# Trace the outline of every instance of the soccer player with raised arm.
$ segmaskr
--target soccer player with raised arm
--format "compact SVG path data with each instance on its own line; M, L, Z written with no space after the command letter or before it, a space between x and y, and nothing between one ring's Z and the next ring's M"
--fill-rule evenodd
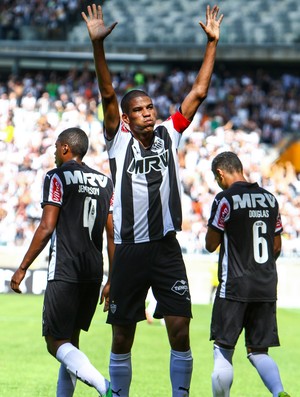
M178 168L177 150L183 132L190 124L200 105L207 96L214 65L221 23L224 15L218 16L219 8L206 6L206 23L199 22L207 37L207 42L203 62L194 82L178 110L160 125L156 126L157 114L152 100L146 92L139 90L129 91L121 100L121 115L117 96L114 90L104 51L104 40L116 26L116 22L109 26L104 25L102 7L92 4L82 16L86 23L93 48L95 66L104 112L105 137L115 189L113 218L114 222L114 240L116 245L110 289L108 323L112 324L113 332L112 349L110 359L110 374L113 396L128 397L132 374L131 361L131 349L133 344L137 322L145 319L145 300L150 286L157 301L154 318L164 318L171 349L170 362L170 374L173 397L181 397L189 395L193 364L189 333L190 320L192 316L189 286L180 246L176 237L176 232L181 230L182 216L180 194L181 189Z

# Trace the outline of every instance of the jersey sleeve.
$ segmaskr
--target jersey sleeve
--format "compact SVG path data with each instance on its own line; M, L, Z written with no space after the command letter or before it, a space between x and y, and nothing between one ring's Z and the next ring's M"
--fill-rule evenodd
M174 143L176 148L178 147L182 136L182 134L185 130L190 124L191 122L184 117L179 111L178 111L173 114L160 125L164 127L165 127L168 132L169 135Z
M110 199L109 208L109 213L113 213L113 209L114 197L114 191L113 191Z
M212 205L211 213L210 217L208 221L208 226L219 232L223 233L225 229L225 224L228 219L229 219L230 215L230 204L226 198L224 197L220 199L219 199L217 195Z
M182 133L188 128L191 123L189 120L184 117L180 111L178 111L169 117L172 119L174 127L177 132Z
M46 205L48 204L55 205L60 207L62 205L63 199L63 193L64 191L62 182L60 178L56 173L52 174L51 173L47 173L44 180L43 188L43 192L41 204L42 208Z
M283 228L282 224L281 217L280 213L278 212L276 223L275 230L275 235L278 235L282 233L283 232Z
M131 137L131 133L127 125L122 121L121 121L118 128L116 133L113 138L109 139L108 139L105 130L104 133L104 137L106 145L107 150L110 158L116 156L116 152L118 147L123 147L128 141Z

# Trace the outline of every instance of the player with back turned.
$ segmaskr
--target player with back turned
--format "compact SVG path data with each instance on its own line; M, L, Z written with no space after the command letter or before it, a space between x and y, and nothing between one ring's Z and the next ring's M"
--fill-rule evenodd
M15 292L21 293L20 284L24 278L27 270L34 260L42 251L51 239L50 246L47 285L44 298L43 321L43 332L49 353L61 363L57 383L57 397L73 397L77 378L96 389L101 396L111 396L109 381L92 365L88 358L79 348L79 339L81 330L88 330L98 303L103 274L103 232L106 228L108 257L111 264L114 251L112 213L113 184L109 177L91 168L82 160L88 149L88 138L85 132L78 128L68 128L59 134L56 143L55 160L57 167L47 172L44 179L42 199L41 203L43 210L41 220L28 249L19 267L11 278L11 287ZM109 285L109 279L102 292L100 301L105 300L105 310L107 310Z
M283 387L277 365L268 354L268 348L279 344L276 315L277 279L276 260L280 254L282 225L277 201L273 194L261 187L256 183L248 183L243 174L243 164L234 152L222 152L212 160L212 170L217 182L223 191L217 194L213 203L206 236L206 247L209 252L214 252L220 244L220 249L218 265L218 274L219 282L213 307L210 339L214 341L214 368L212 376L213 397L228 397L233 380L233 369L232 360L235 346L243 329L245 330L245 339L248 359L255 368L266 386L274 397L288 397Z

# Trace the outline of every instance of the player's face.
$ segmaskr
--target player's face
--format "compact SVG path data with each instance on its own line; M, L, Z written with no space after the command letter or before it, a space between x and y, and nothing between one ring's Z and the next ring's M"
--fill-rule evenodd
M215 179L221 189L223 190L227 189L228 185L227 187L226 179L222 174L218 173L216 174L215 175Z
M60 167L63 163L62 155L63 153L63 146L59 140L57 140L55 144L56 149L55 152L55 163L57 167Z
M157 116L156 111L151 99L147 96L139 96L141 97L136 97L131 100L128 114L123 114L123 119L129 126L132 132L139 134L152 133L155 125Z

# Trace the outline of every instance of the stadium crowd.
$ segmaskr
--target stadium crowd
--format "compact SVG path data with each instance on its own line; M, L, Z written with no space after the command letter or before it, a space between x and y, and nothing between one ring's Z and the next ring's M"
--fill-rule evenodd
M0 39L18 40L22 38L22 29L30 27L36 29L37 39L63 39L66 35L68 26L76 21L79 15L79 8L81 4L81 0L2 0L0 6Z
M300 131L300 78L289 73L276 78L261 69L251 73L238 75L227 72L214 74L208 97L200 108L192 124L183 135L179 155L183 193L182 205L184 218L183 231L178 235L184 253L205 253L204 238L212 200L219 188L214 180L210 167L211 159L222 150L233 150L238 154L245 167L245 174L250 181L256 181L276 195L280 205L284 230L282 255L296 255L300 253L300 180L291 163L281 167L275 163L278 152L277 145L285 134L292 134ZM54 144L57 136L64 129L74 125L82 128L89 136L91 146L85 160L90 166L109 174L109 165L103 137L102 107L94 74L87 69L80 71L72 70L67 73L26 73L21 76L12 75L0 84L0 246L28 245L41 215L40 200L42 182L45 172L54 167ZM120 98L129 89L136 87L146 90L154 100L160 120L166 118L181 101L181 93L187 91L184 87L192 82L194 72L175 69L168 74L151 75L142 71L113 73L113 83Z

